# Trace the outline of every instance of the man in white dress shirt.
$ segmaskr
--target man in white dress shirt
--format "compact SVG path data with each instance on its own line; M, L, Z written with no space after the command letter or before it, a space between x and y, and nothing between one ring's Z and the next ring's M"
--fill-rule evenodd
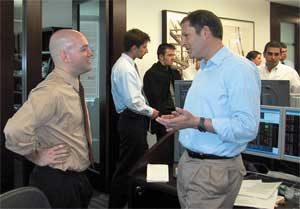
M112 69L111 80L112 86L111 90L116 110L120 115L118 123L118 130L120 137L120 152L118 165L112 179L109 203L109 208L123 208L126 204L128 199L129 177L128 173L137 161L140 157L141 158L148 148L146 137L150 118L153 119L157 117L159 113L157 110L147 105L147 100L144 96L142 89L142 82L138 70L134 61L137 58L142 59L144 55L148 52L147 45L151 38L145 33L137 29L132 29L125 33L123 42L124 52L114 65Z
M271 41L266 44L264 50L264 56L266 61L265 66L261 66L259 69L260 75L261 80L289 80L290 82L290 93L300 93L300 78L296 70L288 66L283 64L280 62L281 52L281 45L280 43L275 41Z

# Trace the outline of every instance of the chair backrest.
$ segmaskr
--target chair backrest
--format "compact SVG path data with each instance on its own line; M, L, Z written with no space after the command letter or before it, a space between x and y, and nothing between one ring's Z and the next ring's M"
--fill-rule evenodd
M0 195L0 207L1 209L10 208L26 208L30 209L34 208L47 209L51 208L47 198L42 191L34 187L21 187L7 192Z

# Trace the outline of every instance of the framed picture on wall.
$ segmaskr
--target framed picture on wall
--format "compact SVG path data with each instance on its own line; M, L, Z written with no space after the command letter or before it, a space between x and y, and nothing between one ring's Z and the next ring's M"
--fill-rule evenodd
M174 63L176 68L181 71L189 67L191 62L194 62L189 57L187 52L185 48L180 46L181 34L181 27L180 23L183 18L187 15L187 13L174 11L166 10L162 10L162 43L168 43L173 44L176 48L176 59Z
M250 51L255 49L255 22L251 21L242 20L220 17L223 27L223 42L225 46L226 46L239 55L244 56ZM180 21L189 13L166 10L162 10L162 39L163 43L170 43L176 45L176 63L179 69L185 69L190 65L193 60L189 59L187 52L184 48L180 46L181 34L181 28Z
M220 17L223 27L223 44L225 45L233 51L238 54L242 56L246 56L246 54L250 51L255 49L255 34L254 30L255 25L253 21L249 21L233 19Z

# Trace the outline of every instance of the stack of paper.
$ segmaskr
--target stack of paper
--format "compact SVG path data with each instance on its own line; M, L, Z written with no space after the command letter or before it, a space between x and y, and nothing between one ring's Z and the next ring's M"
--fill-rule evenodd
M166 164L148 164L147 167L147 176L146 178L147 182L168 182L169 180L169 174L168 165Z
M281 183L282 182L264 183L260 180L244 180L242 183L239 193L235 201L234 205L259 208L273 209L275 205L276 200L278 191L278 188Z

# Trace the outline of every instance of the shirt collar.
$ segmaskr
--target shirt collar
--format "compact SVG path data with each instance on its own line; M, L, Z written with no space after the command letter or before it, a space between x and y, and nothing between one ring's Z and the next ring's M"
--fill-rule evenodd
M271 73L273 71L277 71L281 65L284 65L279 62L278 63L275 67L271 69L271 71L268 70L267 65L264 66L266 67L264 67L267 72Z
M79 92L79 81L78 77L75 77L69 74L63 70L64 69L58 68L56 67L53 71L59 75L59 76L63 78L65 82L71 85L75 90Z
M224 46L216 52L206 63L205 60L202 60L200 63L200 67L201 65L200 69L205 69L206 66L209 66L213 64L218 66L219 65L223 62L223 61L230 53L229 49L226 47Z
M121 53L123 54L121 56L128 61L130 61L128 62L134 66L135 64L134 60L129 56L125 53Z
M157 64L161 70L168 71L169 70L169 66L163 65L162 64L159 60L157 63Z

